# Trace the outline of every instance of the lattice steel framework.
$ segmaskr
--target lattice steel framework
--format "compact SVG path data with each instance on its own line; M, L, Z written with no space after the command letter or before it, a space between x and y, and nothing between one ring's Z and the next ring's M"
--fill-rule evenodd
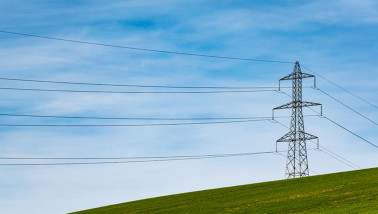
M280 79L279 83L283 80L292 80L292 102L282 105L273 109L273 110L284 109L292 109L290 128L289 132L279 139L277 140L276 144L279 142L288 142L288 149L286 167L286 178L293 178L300 177L309 176L309 169L308 164L306 144L306 140L319 139L315 136L305 132L304 127L303 112L302 107L316 106L321 104L317 103L302 101L302 79L314 77L314 87L315 85L315 76L310 74L302 73L298 60L295 64L294 69L292 73Z

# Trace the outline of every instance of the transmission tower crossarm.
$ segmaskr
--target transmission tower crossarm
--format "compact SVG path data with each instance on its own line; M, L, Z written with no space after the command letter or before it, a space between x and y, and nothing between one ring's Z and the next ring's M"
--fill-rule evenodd
M291 132L289 132L283 136L276 141L277 142L290 142L290 138Z
M282 105L275 108L273 108L273 110L286 109L300 107L298 106L304 107L317 106L322 104L318 103L303 101L292 101L292 102L285 104Z
M280 79L280 81L285 80L289 80L298 79L309 78L314 77L315 79L315 76L310 74L305 73L301 73L301 76L299 77L294 73L292 73Z
M316 76L314 76L314 75L301 72L300 66L298 60L295 64L295 66L293 72L287 75L279 80L279 92L281 88L281 81L286 80L294 80L292 81L298 80L302 81L302 79L307 78L314 78L314 83L313 87L317 88L316 87Z
M318 137L302 131L299 131L295 132L289 132L277 140L277 142L289 142L297 140L309 140L318 139ZM291 136L293 133L296 136L301 136L298 138L292 139Z

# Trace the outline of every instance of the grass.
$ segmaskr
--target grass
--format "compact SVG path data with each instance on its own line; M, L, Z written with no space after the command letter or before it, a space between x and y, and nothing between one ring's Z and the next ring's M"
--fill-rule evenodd
M129 202L77 212L74 214L93 214L160 213L239 213L378 213L378 168L367 169L293 179L268 182L238 186L193 192L166 196Z

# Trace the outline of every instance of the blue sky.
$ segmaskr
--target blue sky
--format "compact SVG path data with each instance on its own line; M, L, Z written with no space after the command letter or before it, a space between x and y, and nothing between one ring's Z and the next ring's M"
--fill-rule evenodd
M378 3L372 0L298 1L113 1L20 1L0 1L1 30L136 47L225 56L290 61L298 61L332 81L377 105L378 57ZM277 154L256 156L174 162L113 165L75 166L0 167L0 213L21 213L27 210L31 213L62 213L162 195L273 180L284 179L285 159ZM197 86L276 86L279 79L292 71L294 65L191 57L76 44L5 34L0 34L1 77L128 84ZM269 151L275 150L275 141L287 132L283 127L266 121L252 123L170 127L116 128L0 128L1 141L0 156L46 157L141 156L209 154ZM113 117L185 117L270 116L272 108L291 101L286 96L272 92L244 94L138 95L104 94L76 94L10 91L1 90L0 109L1 113L104 116ZM317 117L305 117L305 131L320 137L320 144L363 168L376 167L378 150L329 122ZM323 103L324 114L372 142L378 142L377 126L359 116L328 97L312 89L304 89L304 100ZM378 121L377 109L362 102L318 77L318 86L373 120ZM352 169L319 151L309 150L309 167L318 174L350 170ZM1 81L2 87L25 87L88 90L112 90L105 87L62 86L58 85ZM40 119L1 117L1 123L34 124L75 123L71 120ZM290 115L290 111L280 111L278 115ZM102 122L79 120L81 124ZM289 119L280 119L284 123L289 125ZM305 85L312 85L311 80L305 80ZM287 145L281 144L280 149L285 150ZM308 109L304 114L312 114Z

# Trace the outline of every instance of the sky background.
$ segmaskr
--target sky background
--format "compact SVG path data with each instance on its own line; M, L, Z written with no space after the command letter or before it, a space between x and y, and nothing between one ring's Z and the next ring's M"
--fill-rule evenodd
M167 1L52 1L0 0L0 30L135 47L224 56L298 62L374 104L378 106L378 2L373 0L297 1L221 1ZM273 154L238 157L170 162L78 166L0 166L0 213L12 214L29 212L42 214L63 213L151 197L198 190L284 179L286 158ZM269 63L206 58L128 50L55 41L0 33L0 77L68 81L125 84L196 86L277 86L280 78L292 72L293 64ZM188 126L75 128L71 127L0 127L0 157L104 157L190 155L274 151L275 141L286 133L287 129L269 121L260 122ZM287 96L273 92L226 94L101 94L61 93L0 90L0 113L81 116L126 117L229 117L270 116L272 108L291 101ZM376 148L326 120L318 117L305 117L305 130L319 137L321 145L363 168L377 167L378 157ZM374 143L378 142L377 125L363 118L316 90L306 87L303 91L303 100L322 103L324 115ZM378 121L377 108L365 103L318 77L317 86L374 121ZM308 156L311 175L351 170L352 168L319 151L309 149ZM0 116L1 124L119 124L144 122L19 118ZM0 80L1 87L21 87L53 89L135 91L140 89L44 84ZM289 109L275 113L281 116L291 115ZM312 86L312 80L305 79L304 86ZM279 144L279 150L287 150L287 144ZM284 125L289 125L289 119L279 119ZM1 163L26 163L21 161L1 161ZM314 114L307 108L303 114ZM308 141L308 149L315 145ZM290 82L284 82L283 86L290 86Z

